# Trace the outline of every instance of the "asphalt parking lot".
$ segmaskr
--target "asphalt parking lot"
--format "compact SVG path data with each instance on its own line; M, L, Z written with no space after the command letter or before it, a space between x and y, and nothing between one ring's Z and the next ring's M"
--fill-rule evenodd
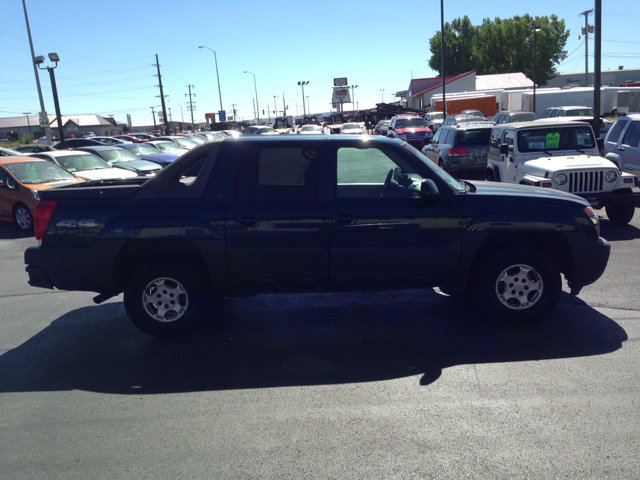
M36 241L7 224L0 224L0 312L0 478L85 478L638 478L640 470L640 302L638 295L640 212L628 227L602 222L602 235L612 242L612 255L605 275L575 298L565 293L554 313L537 327L507 330L475 321L472 311L438 292L415 290L369 294L264 295L230 300L219 323L180 339L160 340L145 336L129 323L119 297L95 306L89 293L49 291L27 286L22 251Z

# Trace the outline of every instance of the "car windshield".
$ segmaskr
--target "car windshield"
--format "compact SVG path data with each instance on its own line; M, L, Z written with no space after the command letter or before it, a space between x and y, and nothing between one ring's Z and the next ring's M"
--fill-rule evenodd
M172 142L154 142L154 145L156 145L160 151L172 151L179 150L182 148L181 147Z
M318 129L318 127L314 126L305 126L303 127L302 127L301 131L317 131Z
M185 137L192 141L198 144L201 144L206 142L207 140L206 138L199 135L195 135L190 137Z
M401 119L396 122L395 128L407 128L426 127L426 121L422 118L414 118L410 119Z
M193 141L186 137L178 137L173 140L180 146L182 146L187 148L192 147L199 145L197 142Z
M390 120L383 120L378 123L378 125L383 126L388 126L390 124Z
M515 122L520 122L533 121L538 119L538 115L532 112L531 113L515 114L511 116L510 120L512 123Z
M258 129L258 131L261 135L262 134L274 132L276 131L271 127L265 127Z
M519 151L526 152L552 151L574 149L585 149L594 148L596 144L590 126L566 126L564 127L552 127L533 129L529 130L525 129L518 131L517 138Z
M430 119L433 120L442 120L444 117L443 113L439 112L441 113L431 113L430 115Z
M32 161L26 162L8 163L4 165L21 184L39 184L52 183L57 181L70 180L75 180L76 177L62 168L48 161L43 160L41 161Z
M344 124L342 127L343 130L354 129L359 129L362 127L358 124Z
M88 155L68 155L56 157L56 160L62 167L71 172L98 169L111 168L110 165L95 155L90 154Z
M137 145L137 146L129 148L127 150L132 153L138 156L150 154L156 154L158 153L158 149L148 145Z
M139 160L138 156L131 152L122 148L118 148L113 150L102 150L100 153L101 157L111 163L117 163L125 161Z
M490 139L491 132L491 128L484 128L480 129L471 129L458 132L457 141L457 146L486 146L488 147Z
M592 108L576 108L574 109L570 109L566 110L566 116L589 116L593 117L594 113Z

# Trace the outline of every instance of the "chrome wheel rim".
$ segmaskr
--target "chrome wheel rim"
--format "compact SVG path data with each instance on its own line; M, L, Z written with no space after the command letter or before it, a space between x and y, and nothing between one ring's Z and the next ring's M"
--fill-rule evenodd
M541 275L533 268L527 265L517 264L504 269L498 277L495 287L496 294L500 302L509 309L518 310L524 310L532 307L539 301L542 295L544 286Z
M145 310L149 316L158 321L164 323L171 323L183 317L187 310L189 302L188 295L184 286L175 280L167 277L161 277L150 282L145 289L142 296L142 303Z
M25 208L21 207L16 210L16 222L20 228L25 229L29 229L31 226L31 217L30 212Z

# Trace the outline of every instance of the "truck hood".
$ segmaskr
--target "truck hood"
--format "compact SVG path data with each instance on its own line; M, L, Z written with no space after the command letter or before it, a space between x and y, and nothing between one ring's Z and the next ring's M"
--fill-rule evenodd
M475 195L503 196L513 198L529 198L533 197L541 199L570 201L584 206L585 207L590 206L589 202L582 198L572 194L549 188L544 188L515 184L509 184L498 182L470 181L476 188Z
M609 168L617 170L615 166L611 161L599 156L579 155L573 155L569 156L563 156L543 157L533 160L529 160L525 162L523 170L528 173L536 176L545 177L546 172L555 172L569 170L581 170Z

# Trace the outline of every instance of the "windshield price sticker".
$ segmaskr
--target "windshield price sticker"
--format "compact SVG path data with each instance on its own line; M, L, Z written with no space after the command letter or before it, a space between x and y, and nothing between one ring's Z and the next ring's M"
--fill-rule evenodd
M555 148L559 148L560 135L557 131L556 133L548 133L546 137L546 147L544 147L548 149Z

